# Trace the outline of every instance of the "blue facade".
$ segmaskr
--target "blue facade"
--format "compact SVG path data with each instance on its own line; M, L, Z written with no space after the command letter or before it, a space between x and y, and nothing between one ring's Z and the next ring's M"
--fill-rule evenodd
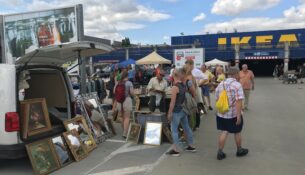
M281 37L285 37L285 35L291 35L298 41L294 42L291 42L290 55L290 59L298 59L305 58L305 29L292 29L290 30L262 31L256 32L245 32L235 33L215 34L197 35L183 36L175 36L171 38L171 42L173 46L177 45L194 44L194 42L197 42L199 46L205 48L206 54L206 60L210 60L214 58L225 60L231 60L235 58L234 44L232 44L232 38L237 37L241 39L245 37L250 37L245 47L240 49L241 60L246 54L261 52L268 53L268 55L273 56L278 56L278 58L284 58L284 47L283 43L279 42L281 39ZM268 44L269 48L260 48L257 42L257 37L261 37L264 36L271 36L272 38ZM219 38L225 38L227 44L219 44Z
M201 47L205 48L205 60L211 60L215 58L222 60L234 60L235 57L234 42L241 42L240 55L240 59L244 59L248 57L260 55L265 56L275 56L280 59L284 58L284 45L282 41L288 38L289 43L291 44L290 51L290 59L305 59L305 29L292 29L290 30L260 31L261 32L245 32L235 33L215 34L197 35L183 36L175 36L171 38L171 46L166 46L157 48L157 52L162 56L170 60L173 60L173 53L174 49L189 48L196 42L197 47ZM121 61L125 60L125 49L119 49L108 54L100 55L94 57L93 62L99 62L105 60L116 60ZM147 47L143 48L129 48L129 58L137 60L144 57L149 54L154 50L153 47ZM266 43L261 43L258 41L263 39L262 38L267 37L268 39L265 38Z

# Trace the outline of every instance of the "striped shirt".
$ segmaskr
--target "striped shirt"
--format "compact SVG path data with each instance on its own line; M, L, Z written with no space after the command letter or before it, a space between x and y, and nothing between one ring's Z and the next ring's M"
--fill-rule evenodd
M228 96L229 102L229 110L227 113L223 114L217 113L218 116L222 118L229 119L237 117L237 114L236 101L245 99L244 98L244 94L243 89L241 85L236 79L232 78L228 78L221 82L216 89L216 93L215 91L216 96L216 100L220 99L219 98L220 93L224 90L224 86Z

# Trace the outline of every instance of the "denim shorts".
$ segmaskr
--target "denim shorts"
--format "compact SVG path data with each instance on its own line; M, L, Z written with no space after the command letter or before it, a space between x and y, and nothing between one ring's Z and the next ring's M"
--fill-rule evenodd
M202 85L202 92L203 96L208 97L210 96L210 89L208 85L204 85L203 87Z

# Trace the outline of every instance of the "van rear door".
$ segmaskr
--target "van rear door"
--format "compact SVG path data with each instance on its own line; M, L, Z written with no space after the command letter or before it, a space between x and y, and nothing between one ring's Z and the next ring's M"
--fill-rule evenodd
M8 145L17 144L19 139L18 138L17 131L18 131L19 127L19 120L18 116L16 112L16 70L15 65L4 64L0 64L0 81L1 79L0 88L0 99L1 103L0 108L0 145Z
M112 51L113 49L111 46L103 44L91 42L83 41L79 41L81 42L67 43L57 45L53 45L37 49L24 55L16 60L17 65L23 64L50 65L61 66L64 64L68 62L72 62L76 60L77 58L81 57L83 58L101 54Z

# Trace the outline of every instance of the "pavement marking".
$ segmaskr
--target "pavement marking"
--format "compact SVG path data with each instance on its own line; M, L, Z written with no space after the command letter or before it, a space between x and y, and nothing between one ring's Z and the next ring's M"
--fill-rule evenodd
M145 165L129 167L120 169L118 169L102 172L91 174L89 175L125 175L132 174L136 173L143 172L147 171L152 165L148 164Z
M113 139L110 139L106 140L106 142L110 142L121 143L126 143L126 141L124 140L119 140Z
M157 161L150 166L144 175L147 175L152 173L153 169L161 163L168 155L165 154L172 149L171 145L162 155Z
M118 154L119 154L122 149L124 150L125 149L131 145L131 143L127 143L125 144L113 152L105 158L104 159L104 160L86 172L82 174L87 175L94 170L100 166L104 164Z
M156 146L142 145L139 145L130 147L120 150L119 154L120 153L123 153L137 151L149 149L156 148Z

